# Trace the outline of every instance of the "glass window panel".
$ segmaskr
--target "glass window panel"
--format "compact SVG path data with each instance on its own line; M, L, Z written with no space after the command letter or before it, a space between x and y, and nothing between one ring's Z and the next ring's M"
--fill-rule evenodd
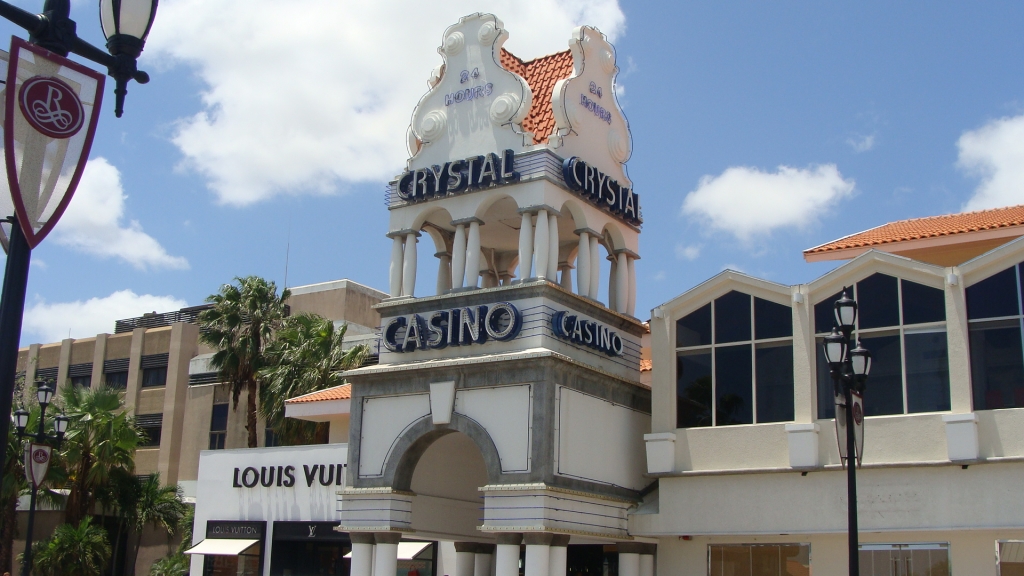
M835 324L834 307L834 302L841 297L841 291L821 301L814 306L815 323L815 333L826 333L830 332Z
M966 300L969 319L991 318L1018 315L1019 310L1016 267L1010 268L966 288Z
M1024 360L1022 356L1021 331L1017 320L998 322L991 322L971 325L970 334L970 356L975 409L994 409L1016 407L1024 407Z
M899 307L897 278L883 274L877 273L864 279L857 283L856 299L858 303L858 325L860 329L894 326L899 325Z
M725 343L751 340L751 296L740 292L732 291L714 301L715 311L715 343Z
M757 419L758 423L771 422L788 422L794 420L793 346L787 341L784 345L759 345L755 351L755 357L757 392Z
M903 398L901 350L899 334L885 336L867 337L862 338L862 345L872 353L871 371L867 381L864 400L866 416L872 416L903 413Z
M782 569L780 552L780 546L772 545L766 546L751 546L751 572L752 576L778 576Z
M790 307L754 297L755 325L755 339L761 339L787 337L792 336L792 313Z
M213 405L210 429L210 431L227 431L228 409L229 404L224 404L217 404Z
M810 546L806 545L780 545L781 556L783 563L781 575L785 576L806 576L810 574Z
M712 396L711 352L707 352L685 353L679 354L677 358L677 428L712 426L711 414Z
M949 368L946 332L928 333L905 333L905 342L908 413L922 412L950 411ZM868 384L873 380L869 375Z
M157 367L155 368L147 368L143 370L143 378L142 387L156 387L166 385L167 367Z
M747 546L722 546L723 568L722 574L729 576L752 576L751 569L751 549Z
M139 444L140 447L159 447L160 443L162 427L160 426L155 426L151 427L142 427L143 439Z
M905 325L945 321L945 309L944 294L942 290L902 279L902 293L903 321Z
M723 568L723 550L721 546L709 546L709 576L725 576Z
M716 425L753 424L752 385L751 345L740 345L738 346L716 347L715 358Z
M72 377L71 380L72 385L85 388L89 388L91 385L91 375L85 375L87 376Z
M835 417L834 384L832 380L829 366L824 355L822 338L817 338L815 343L816 355L816 370L817 392L818 414L818 419L830 419Z
M128 371L105 374L105 383L108 388L123 389L127 387L128 375Z
M711 304L709 303L703 307L678 320L677 324L676 347L686 347L711 344Z

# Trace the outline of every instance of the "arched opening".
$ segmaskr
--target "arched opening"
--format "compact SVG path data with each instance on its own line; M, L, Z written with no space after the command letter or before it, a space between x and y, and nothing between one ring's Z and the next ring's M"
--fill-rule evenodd
M410 489L416 496L413 501L412 528L418 532L474 539L480 538L476 528L480 523L481 493L477 490L488 483L488 473L481 451L469 436L460 432L451 432L435 439L422 453L412 474Z

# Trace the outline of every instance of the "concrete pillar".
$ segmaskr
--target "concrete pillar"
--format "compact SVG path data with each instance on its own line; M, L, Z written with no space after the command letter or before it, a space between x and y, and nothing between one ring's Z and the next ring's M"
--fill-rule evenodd
M627 273L628 279L629 296L627 304L627 314L635 317L636 295L636 283L635 262L636 258L630 257L627 261L628 269Z
M349 534L352 545L352 554L350 566L350 576L372 576L374 548L374 537L372 533L365 533L353 532Z
M399 235L395 235L392 240L393 243L392 248L390 270L390 296L397 297L401 295L402 283L403 253L403 247L404 239Z
M55 383L49 383L54 389L56 393L59 393L61 388L64 386L68 379L71 356L74 339L69 338L62 340L59 356L58 373L57 379Z
M468 287L475 288L479 286L481 251L479 221L475 220L469 225L467 244L467 255L465 285Z
M580 232L576 267L577 273L577 293L582 296L589 297L590 275L591 258L590 257L590 240L588 232Z
M182 446L189 376L190 360L198 354L199 326L189 323L180 322L172 324L164 399L162 429L158 459L158 470L163 484L172 486L178 483Z
M451 288L458 289L464 286L464 280L466 265L466 232L464 224L457 224L454 236L453 245L452 270L452 279Z
M599 277L600 269L599 264L600 254L599 239L591 235L590 240L590 260L591 264L590 271L589 297L593 300L597 300L599 296L599 291L600 281Z
M404 260L402 274L402 296L413 296L416 282L417 253L416 246L418 233L414 232L406 234L404 252Z
M639 554L639 576L654 576L655 557L654 554Z
M102 333L96 335L96 338L93 353L93 357L91 379L91 387L95 388L103 383L103 366L105 359L108 334Z
M572 292L573 288L572 276L571 272L573 268L568 262L560 262L558 265L560 272L560 286L567 291Z
M618 556L618 572L619 576L653 576L654 566L653 556L656 551L656 545L643 543L631 542L617 544ZM644 570L649 570L649 572L644 572Z
M522 534L516 533L499 533L497 536L497 542L495 558L495 576L519 576L520 545L523 539Z
M549 246L550 241L548 211L544 209L540 209L537 214L534 247L536 271L536 277L541 278L552 279L548 274L548 262L550 253Z
M471 542L455 542L456 558L456 567L454 576L475 576L475 559L477 548L477 543Z
M640 576L640 555L635 553L627 552L625 553L620 551L618 555L618 576Z
M567 564L567 548L570 539L570 535L558 534L553 536L549 553L549 576L566 576Z
M435 254L439 261L436 289L436 294L439 295L443 294L451 288L451 280L452 276L451 265L451 255L446 252L439 252Z
M532 273L533 245L532 213L524 212L522 216L519 240L519 275L521 281L531 277Z
M474 558L474 576L491 576L491 568L495 545L491 544L478 544Z
M401 539L401 533L393 532L374 533L375 547L373 572L373 576L395 576L397 568L398 543Z
M125 403L126 409L132 416L136 415L136 407L138 403L142 372L141 362L146 330L145 328L134 328L132 335L129 357L128 380L126 387Z
M559 248L559 238L557 216L556 214L549 214L548 219L548 231L549 235L548 246L548 257L547 278L554 283L557 279Z
M38 369L39 355L41 344L36 343L29 346L28 358L26 363L25 376L23 388L23 402L31 402L31 399L35 397L34 385Z
M607 258L610 264L609 269L609 277L608 281L609 293L607 307L612 310L618 311L617 305L618 295L618 284L617 280L618 274L618 261L615 255L609 255Z
M628 257L625 252L620 252L616 255L617 265L615 278L616 286L615 310L620 313L625 313L628 311L629 293L629 270Z
M525 576L549 576L550 566L550 545L553 535L548 533L525 533L524 538L526 545Z

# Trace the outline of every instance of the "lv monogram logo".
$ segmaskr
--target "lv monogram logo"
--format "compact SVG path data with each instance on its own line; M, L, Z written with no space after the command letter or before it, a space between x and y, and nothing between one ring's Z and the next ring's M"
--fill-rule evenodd
M313 525L308 526L308 528L309 533L308 536L310 538L314 538L316 532L317 526Z

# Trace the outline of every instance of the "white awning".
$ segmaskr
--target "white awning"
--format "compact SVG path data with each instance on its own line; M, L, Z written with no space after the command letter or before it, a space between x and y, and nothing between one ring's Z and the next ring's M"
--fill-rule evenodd
M252 539L215 539L208 538L183 553L188 554L219 555L236 556L258 542L258 540Z
M431 545L431 542L400 542L398 545L398 560L412 560L427 547ZM351 551L344 555L344 558L351 558L352 553Z

